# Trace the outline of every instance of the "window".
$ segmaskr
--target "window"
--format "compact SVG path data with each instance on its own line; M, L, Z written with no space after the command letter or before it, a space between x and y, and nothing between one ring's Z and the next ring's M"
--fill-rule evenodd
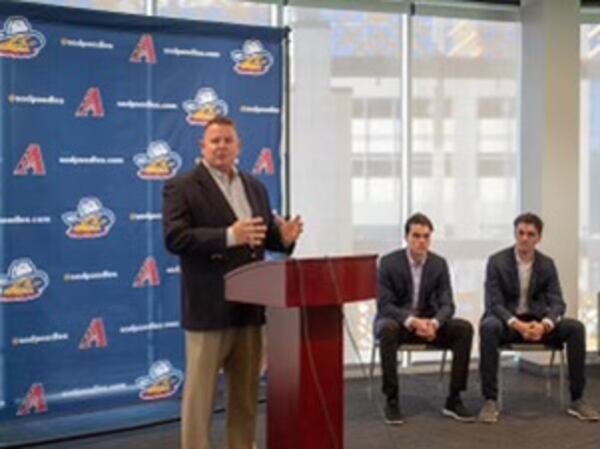
M221 0L158 0L158 7L157 14L161 16L173 17L197 20L230 22L234 23L260 25L272 25L272 12L273 7L269 5L241 1Z
M599 121L600 107L600 24L588 24L581 27L581 55L582 61L581 76L580 127L580 246L579 307L578 316L584 323L587 329L588 347L598 348L598 310L600 286L600 206L594 194L600 189L600 125Z
M403 19L400 14L289 7L289 24L293 28L292 45L292 103L291 188L293 213L300 212L306 223L306 231L299 245L297 254L322 255L383 252L398 246L401 240L402 209L401 170L402 146L402 121L401 102L402 80L402 41ZM374 302L345 307L345 313L361 351L361 358L367 359L372 343L372 322L374 315ZM346 345L346 362L355 363L359 361L349 341Z
M512 220L516 213L518 202L517 170L518 146L516 105L519 86L520 25L516 23L425 17L415 17L413 21L412 114L413 149L411 169L412 209L430 215L436 227L433 248L446 256L453 271L455 295L459 315L477 324L482 313L483 299L484 264L490 254L511 243Z
M27 0L32 2L71 7L86 8L110 11L141 14L144 12L145 4L145 0Z

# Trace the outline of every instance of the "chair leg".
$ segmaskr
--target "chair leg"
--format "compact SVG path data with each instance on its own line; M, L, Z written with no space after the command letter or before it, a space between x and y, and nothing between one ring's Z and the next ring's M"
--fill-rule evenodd
M374 376L375 367L376 359L376 353L378 348L378 344L373 344L371 355L369 370L369 376L371 380Z
M551 377L552 369L554 364L555 352L554 348L551 352L549 364L546 369L545 371L546 377L546 397L550 398L551 396Z
M503 407L503 375L501 361L501 353L498 362L497 383L498 381L498 399L497 397L498 409L500 411L502 411Z
M440 390L442 390L443 392L444 380L445 368L447 360L447 350L443 350L442 355L442 359L440 369L439 378L439 382Z
M566 410L565 389L565 350L561 348L560 353L559 378L560 398L560 402L561 410Z
M371 355L369 367L369 399L373 398L372 397L372 389L371 389L374 377L374 373L376 360L376 353L378 346L376 342L375 341L372 347Z
M403 368L409 368L412 364L412 356L411 351L402 351L401 354L401 364Z
M409 357L410 351L400 350L399 349L398 354L397 378L398 380L398 396L400 397L402 389L402 372L406 366L406 362Z

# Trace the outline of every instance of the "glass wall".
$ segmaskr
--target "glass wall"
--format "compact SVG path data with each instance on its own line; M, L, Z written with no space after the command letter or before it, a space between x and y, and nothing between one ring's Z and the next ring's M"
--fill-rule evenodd
M242 1L220 0L158 0L157 5L157 15L163 16L190 19L194 20L217 21L256 25L269 25L273 24L274 6Z
M402 216L402 179L401 174L402 142L402 41L403 17L399 14L289 7L288 24L293 30L292 47L291 203L294 212L301 213L306 223L305 232L298 248L298 255L332 255L386 251L400 244ZM372 344L372 321L374 313L374 300L354 306L347 306L345 312L349 326L363 354L359 358L349 341L346 345L346 362L358 362L368 354Z
M144 13L146 0L27 0L31 2L49 4L61 6L96 9L101 10L140 14Z
M273 15L274 7L270 5L233 0L25 0L30 2L50 4L52 5L73 7L142 14L146 13L147 6L155 5L157 9L156 13L160 16L182 18L193 20L199 20L218 21L258 25L268 25L273 24Z
M411 75L411 116L412 136L409 149L402 146L402 90L404 17L399 14L389 14L291 8L289 25L294 29L292 111L292 204L306 218L306 233L299 247L299 254L382 253L392 251L403 244L402 225L406 217L402 210L421 211L431 216L436 226L434 249L448 258L452 268L459 315L477 325L482 312L484 267L487 256L512 242L512 222L518 206L518 164L517 105L519 82L520 24L515 23L423 17L413 17ZM346 314L364 361L372 345L371 326L375 304L366 303L346 308ZM408 178L403 178L403 152L409 152ZM356 362L359 357L347 343L347 361ZM409 192L407 205L402 203L406 188Z
M516 23L429 17L416 17L413 22L412 81L412 125L411 186L412 210L425 212L435 223L434 248L448 258L453 274L457 313L477 325L483 311L483 287L485 262L490 254L512 243L512 221L518 208L518 136L517 132L519 79L520 25Z
M580 243L579 309L579 317L587 325L588 345L591 349L598 348L598 316L600 284L600 203L596 202L595 194L600 190L600 120L600 51L600 25L588 24L581 27L581 73L580 130L580 224L581 228Z

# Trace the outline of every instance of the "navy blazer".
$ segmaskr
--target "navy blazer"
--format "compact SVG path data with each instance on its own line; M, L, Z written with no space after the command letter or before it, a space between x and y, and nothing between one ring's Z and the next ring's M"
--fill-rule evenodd
M182 307L182 327L189 330L207 330L263 324L265 320L263 307L226 301L224 297L224 274L242 265L264 259L264 249L288 252L283 243L272 213L266 188L262 183L249 175L239 172L254 217L261 216L268 227L265 245L252 251L248 245L226 248L226 229L238 219L225 197L206 167L201 162L190 172L172 179L165 184L163 194L163 227L165 243L168 250L180 256Z
M422 272L417 308L413 311L413 283L411 271L406 248L388 254L382 257L379 264L378 277L377 319L384 318L391 318L402 324L411 315L422 318L435 318L442 325L453 316L455 308L448 267L445 258L429 251Z
M487 265L485 284L485 309L484 316L493 315L505 322L514 316L519 304L520 288L517 263L514 245L489 257ZM553 260L536 250L535 253L527 296L528 313L532 315L538 320L547 318L556 323L565 313L566 305L563 299L557 271L554 264Z

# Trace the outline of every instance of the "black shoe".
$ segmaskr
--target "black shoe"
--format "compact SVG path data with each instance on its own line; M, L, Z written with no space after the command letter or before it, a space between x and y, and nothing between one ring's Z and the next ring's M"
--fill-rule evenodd
M462 422L475 422L475 416L466 409L460 398L452 399L448 398L445 406L442 410L443 414L456 420Z
M397 399L387 399L384 412L385 414L385 424L396 425L403 424L404 422Z

